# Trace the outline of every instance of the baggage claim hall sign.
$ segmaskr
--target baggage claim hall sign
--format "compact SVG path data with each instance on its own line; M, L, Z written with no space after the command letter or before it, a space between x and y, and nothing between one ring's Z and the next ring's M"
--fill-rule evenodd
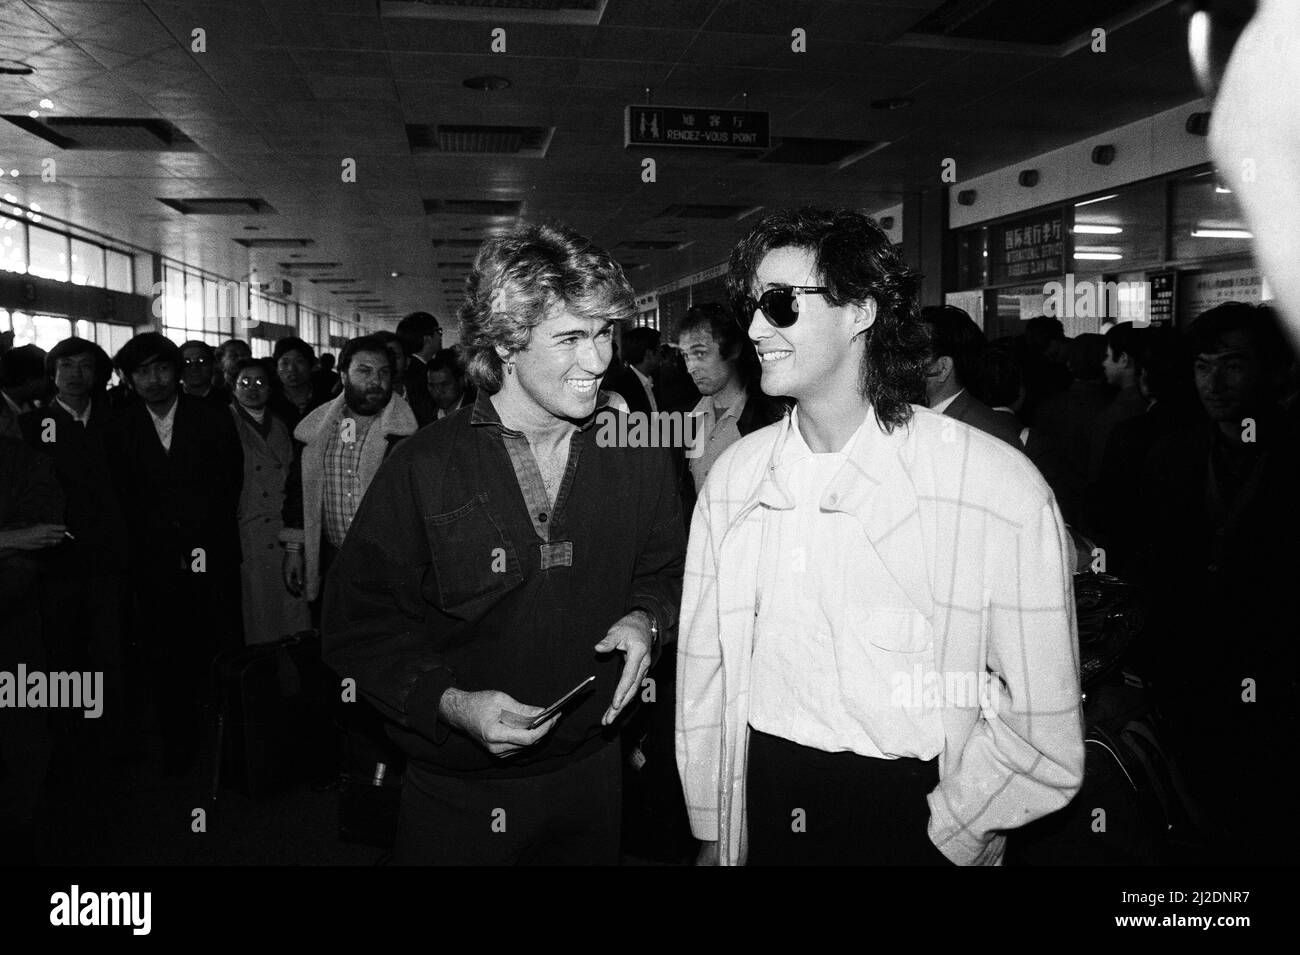
M644 105L627 107L625 113L625 147L637 145L724 149L768 149L770 144L768 111L754 111Z

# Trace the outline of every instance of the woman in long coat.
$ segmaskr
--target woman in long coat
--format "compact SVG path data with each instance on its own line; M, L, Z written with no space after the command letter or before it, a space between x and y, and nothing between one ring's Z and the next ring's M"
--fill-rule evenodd
M235 402L230 405L244 453L244 481L237 515L243 559L241 568L245 641L248 645L270 642L309 628L310 619L306 600L289 595L282 582L281 567L282 555L279 542L286 482L293 457L292 436L286 423L268 408L274 371L268 361L243 358L236 366L234 385Z

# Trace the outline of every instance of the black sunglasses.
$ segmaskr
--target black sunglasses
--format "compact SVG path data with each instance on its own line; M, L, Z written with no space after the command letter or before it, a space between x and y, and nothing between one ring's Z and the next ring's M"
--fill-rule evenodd
M1256 0L1185 0L1181 10L1188 24L1188 50L1193 72L1203 93L1212 100L1217 92L1238 39L1256 12Z
M755 310L761 310L768 322L778 328L786 328L791 326L797 321L800 309L798 295L804 293L824 294L830 291L827 287L784 286L768 289L756 300L750 296L743 296L738 300L735 313L737 321L743 329L748 330Z

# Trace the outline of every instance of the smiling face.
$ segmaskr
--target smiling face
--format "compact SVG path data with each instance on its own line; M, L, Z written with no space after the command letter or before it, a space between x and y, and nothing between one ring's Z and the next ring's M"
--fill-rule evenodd
M802 401L847 390L857 393L863 346L854 339L874 321L875 305L869 300L865 306L836 306L822 293L801 293L797 295L798 317L794 324L785 328L774 327L759 308L754 310L748 332L760 356L762 390L769 395L784 395ZM812 251L795 247L771 249L763 258L756 270L750 293L756 301L767 289L794 286L818 286L822 283Z
M533 328L527 346L508 357L515 362L514 373L506 376L504 388L515 392L511 397L554 418L580 421L590 416L595 410L599 380L607 371L612 355L612 322L604 319L577 317L562 305L551 311L550 315Z

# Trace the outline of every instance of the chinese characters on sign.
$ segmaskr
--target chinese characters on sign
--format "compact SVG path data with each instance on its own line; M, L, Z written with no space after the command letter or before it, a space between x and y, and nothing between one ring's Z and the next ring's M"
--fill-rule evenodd
M653 106L628 106L625 115L625 146L640 145L735 149L767 149L770 145L769 112L719 109Z
M1065 235L1062 211L1053 211L991 227L989 239L990 271L992 282L1020 281L1064 273Z

